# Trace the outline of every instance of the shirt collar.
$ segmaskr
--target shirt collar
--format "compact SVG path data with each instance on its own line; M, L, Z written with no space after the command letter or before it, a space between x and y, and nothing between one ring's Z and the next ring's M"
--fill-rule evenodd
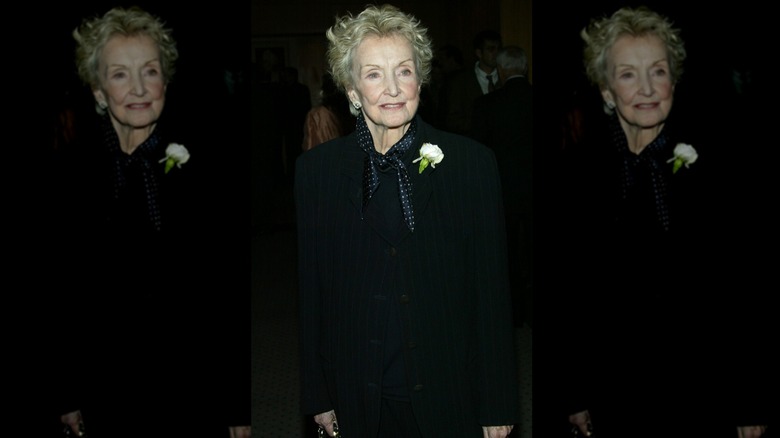
M497 68L493 69L493 71L489 74L485 73L479 66L479 61L477 61L474 66L475 72L477 76L480 80L484 80L486 84L487 82L487 76L492 76L495 84L498 80L498 75Z

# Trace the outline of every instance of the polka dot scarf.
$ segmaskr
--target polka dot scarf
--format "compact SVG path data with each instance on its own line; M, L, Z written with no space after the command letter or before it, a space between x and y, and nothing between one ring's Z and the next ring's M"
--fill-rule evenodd
M415 224L412 203L412 188L408 172L402 160L404 155L410 148L414 142L416 130L416 119L413 119L407 131L401 139L389 149L387 153L383 155L376 151L372 137L364 117L358 117L356 130L360 147L366 154L363 176L363 211L379 186L379 170L395 169L398 179L400 202L404 220L409 230L413 232Z
M113 159L114 165L114 198L118 200L127 187L130 174L139 175L143 185L147 209L146 214L150 224L155 230L160 231L162 227L159 190L158 173L161 166L158 162L160 157L164 156L159 134L159 129L155 129L151 135L129 155L121 150L117 134L107 115L103 132L104 141Z
M649 144L638 155L633 153L629 149L625 133L620 125L616 114L612 121L612 139L622 157L621 185L622 191L622 197L625 201L636 183L636 179L643 173L649 175L651 188L652 189L656 215L659 224L663 230L668 231L670 227L670 218L667 191L666 171L668 166L665 161L672 155L667 146L669 143L665 129Z

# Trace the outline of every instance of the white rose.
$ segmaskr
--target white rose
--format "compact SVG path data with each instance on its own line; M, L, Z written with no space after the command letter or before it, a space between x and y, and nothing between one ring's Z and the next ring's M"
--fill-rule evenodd
M439 147L430 143L424 143L420 150L420 157L414 160L413 163L420 162L419 169L420 175L428 165L429 163L434 169L436 164L440 163L444 157L443 153Z
M188 150L182 144L172 143L166 147L166 157L158 161L161 163L165 163L164 172L166 174L175 166L181 169L181 165L187 162L190 157Z
M433 168L435 168L435 164L439 164L443 159L444 155L441 149L436 145L429 143L424 143L420 150L420 156L430 162Z
M687 168L689 164L693 164L697 160L698 156L696 151L691 145L683 143L678 143L675 147L673 152L675 157L682 159L685 163Z
M666 161L673 164L672 171L674 175L683 165L687 168L697 160L698 156L697 152L691 145L683 143L678 143L673 150L674 157Z
M178 165L185 164L189 160L190 156L189 152L183 145L175 143L171 143L166 149L166 156L173 159Z

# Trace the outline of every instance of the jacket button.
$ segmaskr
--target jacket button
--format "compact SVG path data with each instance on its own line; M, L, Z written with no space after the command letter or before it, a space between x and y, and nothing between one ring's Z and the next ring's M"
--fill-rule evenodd
M413 390L418 392L422 390L423 386L424 385L418 384L413 387Z
M392 256L396 256L397 254L397 249L395 247L391 247L388 251L389 255Z
M404 294L399 297L399 302L403 304L405 304L409 303L410 299L408 295Z

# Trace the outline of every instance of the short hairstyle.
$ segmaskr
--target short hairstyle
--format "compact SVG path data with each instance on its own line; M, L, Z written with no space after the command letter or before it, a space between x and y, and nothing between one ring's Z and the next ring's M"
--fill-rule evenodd
M354 86L355 80L353 65L354 57L357 48L367 36L383 37L400 36L409 41L412 47L417 76L420 86L430 81L433 53L431 41L427 35L427 31L414 16L402 12L394 6L384 5L382 6L369 6L354 18L351 14L336 18L336 23L326 31L326 35L329 41L327 56L329 64L329 70L340 89L345 92Z
M160 52L160 61L163 77L166 82L170 82L175 70L174 65L178 55L176 45L171 35L171 30L166 28L162 21L137 7L127 9L118 7L110 10L102 16L83 21L81 25L73 31L73 36L77 43L76 54L76 62L79 76L84 83L95 89L100 85L99 66L100 57L105 46L112 37L119 35L127 37L143 35L150 37L156 44Z
M496 59L497 65L501 67L502 69L516 71L522 75L527 75L528 71L528 62L526 54L522 48L515 46L507 46L499 50Z
M588 26L581 31L581 36L585 42L584 61L587 75L591 82L603 89L608 83L607 59L609 51L618 39L625 35L639 37L651 35L659 37L666 47L668 56L671 76L674 83L678 81L682 73L682 64L686 56L686 52L678 29L673 28L672 23L666 18L644 7L634 9L630 8L622 8L613 13L611 17L592 20Z
M483 30L476 35L473 40L473 45L475 50L481 50L487 41L494 41L499 42L499 46L502 42L501 36L498 32L491 30Z

